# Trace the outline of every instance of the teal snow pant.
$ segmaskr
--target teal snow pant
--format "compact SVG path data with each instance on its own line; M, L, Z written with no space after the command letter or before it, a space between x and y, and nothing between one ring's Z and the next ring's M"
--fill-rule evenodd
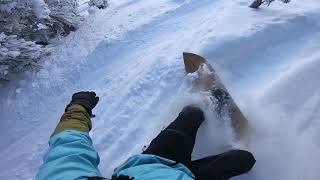
M36 179L41 180L86 180L90 177L100 177L102 176L98 168L99 161L99 157L92 144L92 142L88 134L83 132L72 130L66 130L52 137L49 142L50 147L44 158L44 162L40 169ZM136 155L126 160L128 161L114 171L114 176L123 175L127 175L131 177L135 177L136 180L151 180L149 179L158 180L190 180L194 179L191 171L182 164L176 164L174 161L153 155L141 154L140 155Z
M92 143L89 133L92 124L90 117L85 108L79 105L73 105L63 114L49 141L49 148L44 157L42 166L40 168L36 177L37 180L80 180L93 179L98 180L102 176L98 168L99 160L100 162L99 156ZM128 174L136 179L149 179L160 180L165 179L188 180L193 179L193 175L191 171L182 164L178 164L171 160L154 155L148 154L141 154L132 157L120 167L115 170L114 174L115 176Z
M173 122L153 140L147 150L142 154L137 155L130 158L122 165L114 170L113 179L121 175L125 175L132 177L136 180L189 180L194 179L207 180L211 179L223 180L248 172L253 166L255 162L253 155L247 151L235 150L224 153L216 156L212 156L191 162L191 154L193 149L196 133L200 125L204 119L202 111L199 108L189 107L184 108L174 122ZM49 149L44 157L44 161L37 175L37 180L71 180L75 179L80 180L84 180L90 177L101 177L98 165L100 160L98 154L92 144L92 139L88 136L91 129L91 120L84 108L78 106L70 107L62 117L54 133L49 142Z

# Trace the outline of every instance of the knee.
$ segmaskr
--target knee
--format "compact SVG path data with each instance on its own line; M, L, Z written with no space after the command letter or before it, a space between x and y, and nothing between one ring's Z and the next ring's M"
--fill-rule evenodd
M189 106L185 106L182 110L181 114L184 116L193 117L197 119L199 119L203 121L204 119L204 113L201 108L197 107L193 105L187 105Z
M241 150L234 150L231 152L235 154L237 158L237 162L245 169L243 170L247 172L251 170L256 162L256 160L253 154L247 151Z

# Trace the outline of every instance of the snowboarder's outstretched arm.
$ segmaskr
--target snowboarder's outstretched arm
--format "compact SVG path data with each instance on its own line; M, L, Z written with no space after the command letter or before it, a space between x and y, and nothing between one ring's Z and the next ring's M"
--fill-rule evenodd
M94 92L80 92L74 94L70 103L66 108L66 109L49 141L49 149L44 157L44 161L37 176L37 180L66 179L85 179L88 177L100 176L100 173L98 169L99 159L98 154L92 145L92 141L88 134L92 126L91 124L92 110L96 105L99 99Z

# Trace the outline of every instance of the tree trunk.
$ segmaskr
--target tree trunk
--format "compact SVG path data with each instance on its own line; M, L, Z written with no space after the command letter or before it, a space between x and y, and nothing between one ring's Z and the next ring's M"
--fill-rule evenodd
M261 0L254 0L254 2L248 7L252 8L256 8L255 9L259 8L259 6L263 4L263 1Z

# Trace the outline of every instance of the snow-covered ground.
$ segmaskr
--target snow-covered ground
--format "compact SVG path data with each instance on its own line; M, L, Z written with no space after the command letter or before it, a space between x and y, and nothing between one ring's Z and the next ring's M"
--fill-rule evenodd
M22 79L1 90L0 105L1 122L0 131L0 179L34 179L38 168L41 164L43 155L47 148L47 141L73 92L81 90L95 90L101 99L94 112L97 116L93 121L94 128L91 134L96 147L101 157L100 169L105 176L110 176L112 170L129 156L140 152L158 132L170 122L184 106L190 103L199 103L206 111L207 120L200 129L194 154L195 158L224 151L231 140L228 127L220 127L206 106L203 98L188 94L189 83L183 67L182 52L187 51L200 54L207 58L215 67L236 101L247 116L254 130L247 147L237 143L235 147L244 147L255 154L257 161L256 165L250 173L233 179L245 180L318 180L320 176L319 166L320 156L320 114L320 83L320 4L318 0L293 1L288 4L276 2L259 10L253 10L246 7L251 1L243 0L143 0L111 0L109 7L87 17L86 21L78 31L69 35L48 60L41 71L35 74L29 74L30 78Z

